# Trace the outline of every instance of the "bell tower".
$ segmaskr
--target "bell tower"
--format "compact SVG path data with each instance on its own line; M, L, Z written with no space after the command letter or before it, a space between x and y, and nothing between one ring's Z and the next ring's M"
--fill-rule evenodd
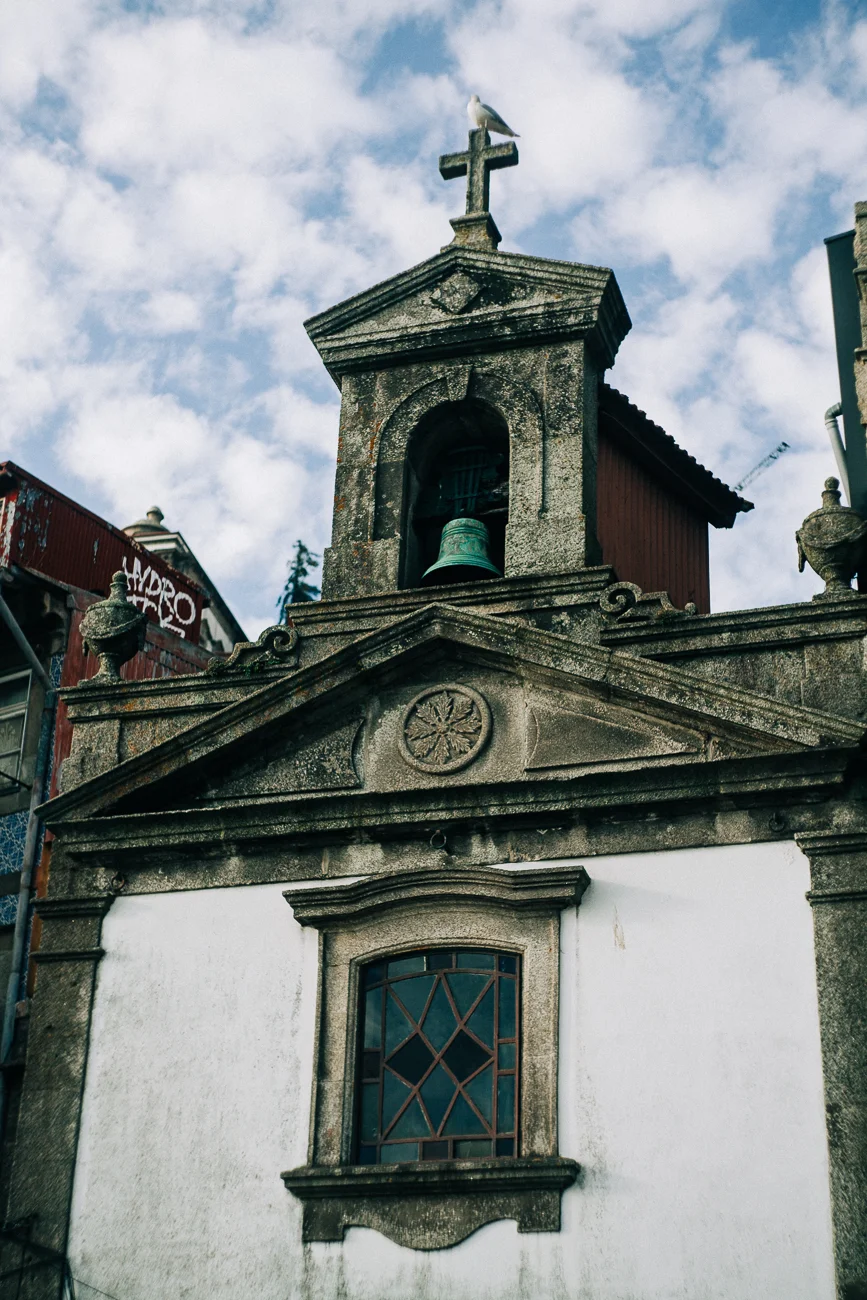
M631 325L613 271L606 269L497 251L501 237L488 209L490 171L519 162L514 143L492 146L486 129L471 130L467 151L440 158L444 178L467 176L466 213L452 220L454 240L431 259L305 322L307 331L342 394L332 540L322 567L324 600L373 595L452 581L485 581L570 572L602 562L596 527L597 408L599 380Z

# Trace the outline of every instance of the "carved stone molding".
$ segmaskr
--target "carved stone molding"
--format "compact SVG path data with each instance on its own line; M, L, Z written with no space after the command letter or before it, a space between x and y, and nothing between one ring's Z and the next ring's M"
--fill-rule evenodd
M341 1241L348 1226L365 1226L379 1231L399 1244L419 1249L439 1249L457 1244L492 1219L515 1219L520 1232L558 1231L560 1226L560 1200L562 1192L574 1182L581 1169L575 1161L554 1156L528 1159L429 1162L387 1166L310 1166L282 1173L284 1184L304 1204L303 1233L304 1241ZM431 1215L431 1198L436 1197L437 1214Z
M365 917L397 906L414 907L427 903L447 906L461 901L506 909L545 911L577 905L590 882L584 867L572 865L527 869L493 868L447 865L434 871L422 870L364 877L347 883L331 882L296 885L283 892L299 924L320 928L356 918Z
M867 829L863 830L825 830L801 833L794 837L802 850L809 858L841 854L867 853Z
M85 897L51 897L36 899L35 910L45 924L40 948L33 954L34 961L41 964L80 962L98 962L104 954L100 942L102 921L115 900L113 894Z
M798 833L795 838L799 847L811 861L811 888L806 896L811 905L855 903L867 900L867 830L832 830Z
M807 901L813 906L824 904L846 903L867 900L867 887L861 889L827 890L810 890L806 895Z
M147 618L144 612L137 609L127 598L127 578L123 571L118 571L112 577L109 597L89 607L80 625L80 633L86 651L98 658L100 666L96 675L90 680L97 685L121 683L119 668L144 647Z
M311 1111L313 1117L307 1165L282 1175L287 1189L302 1201L304 1240L339 1240L349 1225L369 1226L405 1246L425 1250L451 1246L488 1222L514 1218L522 1232L558 1231L560 1197L579 1172L574 1160L560 1159L557 1141L560 912L576 904L590 882L577 862L527 869L461 867L448 861L439 867L332 883L325 880L285 891L299 921L322 927L318 1036ZM519 1156L467 1161L369 1165L355 1165L356 1083L360 1049L358 1007L367 963L427 947L498 948L520 955L522 976L520 1014L523 1031L519 1116Z
M104 896L90 897L46 897L35 900L35 911L44 920L69 920L88 917L102 918L106 915L114 900L113 893Z
M798 834L795 841L810 861L811 888L807 895L812 911L822 1051L837 1289L837 1294L846 1300L867 1295L867 1041L863 1030L867 1020L867 949L863 940L867 926L867 831L857 827L834 828Z
M608 585L600 595L599 604L602 613L618 621L646 621L675 616L681 617L697 615L696 606L690 601L682 611L675 606L666 592L644 593L640 587L630 582L622 581Z
M822 496L822 506L807 517L796 534L799 572L803 572L807 563L825 582L825 590L819 598L832 599L853 595L851 584L852 578L863 568L867 554L867 523L854 509L842 505L838 479L831 477L826 479Z
M457 272L443 280L429 296L429 301L437 307L451 314L459 314L468 308L478 296L481 291L481 286L477 280L462 272Z
M53 950L38 950L32 954L32 958L37 964L52 963L63 963L79 961L99 961L105 954L104 950L100 947L93 948Z
M398 739L401 755L410 766L423 773L448 774L468 766L482 751L491 733L491 713L487 702L480 693L467 686L450 683L427 689L413 698L404 713Z
M297 661L299 635L293 626L286 625L275 625L264 630L255 643L243 641L236 644L228 659L212 659L205 671L210 674L222 674L227 672L250 673L281 667L294 667Z

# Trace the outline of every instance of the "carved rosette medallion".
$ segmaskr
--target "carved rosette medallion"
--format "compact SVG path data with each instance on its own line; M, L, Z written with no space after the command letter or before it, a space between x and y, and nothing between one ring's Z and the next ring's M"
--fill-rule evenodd
M490 709L483 695L468 687L454 683L427 689L415 697L405 710L399 735L400 751L406 762L416 770L427 773L446 774L459 770L471 763L482 751L490 735L491 725Z

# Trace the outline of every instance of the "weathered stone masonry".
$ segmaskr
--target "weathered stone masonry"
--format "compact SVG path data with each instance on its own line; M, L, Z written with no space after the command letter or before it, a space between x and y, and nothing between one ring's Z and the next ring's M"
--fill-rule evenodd
M115 898L280 883L298 921L321 932L311 1140L305 1167L273 1170L304 1203L304 1240L339 1242L347 1226L363 1224L415 1249L447 1248L492 1219L514 1218L526 1232L557 1231L562 1191L575 1183L579 1162L560 1156L557 1129L556 961L537 958L524 1009L537 1011L520 1159L394 1169L350 1166L353 980L371 952L486 936L555 953L561 908L579 902L600 856L795 840L810 860L831 1174L838 1296L843 1300L867 1297L867 1014L865 738L864 657L867 598L854 593L798 605L705 615L675 609L664 592L644 593L601 561L595 527L598 385L630 323L611 271L496 253L484 220L433 259L309 321L310 334L342 392L342 408L332 544L325 561L323 602L291 609L293 625L239 648L221 671L157 683L86 684L65 693L76 736L59 797L45 811L57 839L49 898L40 905L45 927L8 1221L33 1218L38 1242L65 1251L103 921ZM509 506L503 578L431 590L410 582L413 483L406 456L421 422L441 408L493 410L509 429ZM466 701L472 724L462 760L421 761L408 742L407 724L419 700L444 692ZM34 1273L25 1294L48 1297L47 1284ZM520 869L537 863L531 892Z

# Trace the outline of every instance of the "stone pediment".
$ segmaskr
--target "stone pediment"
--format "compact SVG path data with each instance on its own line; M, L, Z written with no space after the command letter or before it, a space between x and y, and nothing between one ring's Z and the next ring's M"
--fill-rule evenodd
M516 787L587 776L835 746L857 746L864 731L859 724L779 702L678 669L572 641L563 636L442 606L430 606L278 681L52 801L45 809L48 826L108 815L307 804L342 794L352 797L417 795L422 802L434 791L464 791L463 801L482 786Z
M352 370L455 354L554 339L587 336L601 368L609 368L631 324L612 270L513 254L450 246L444 252L305 322L306 330L333 376Z

